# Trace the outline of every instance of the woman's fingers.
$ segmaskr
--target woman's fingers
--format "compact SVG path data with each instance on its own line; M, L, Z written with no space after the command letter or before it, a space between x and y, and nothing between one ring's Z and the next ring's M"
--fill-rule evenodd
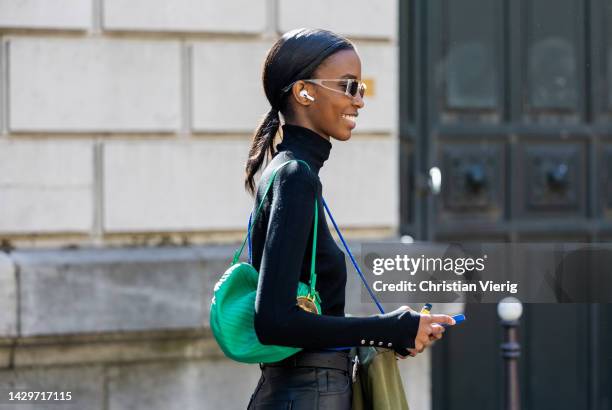
M439 324L454 325L455 325L455 320L451 317L447 315L439 314L432 314L434 315L429 315L430 319L430 322Z
M429 342L429 337L432 332L431 325L430 326L431 321L428 315L421 315L419 326L415 340L415 349L418 353L422 352Z
M409 349L409 351L412 350L418 352L416 353L421 353L424 349L425 345L424 347L423 339L422 338L418 338L416 339L415 340L415 345L414 349Z
M430 340L438 340L442 338L444 331L445 333L445 329L444 327L434 323L435 324L431 324L432 332L430 336Z
M415 348L418 353L422 353L426 347L428 347L431 343L430 339L429 338L429 334L424 334L418 338L415 342Z
M424 340L423 344L424 348L426 348L430 346L432 342L432 339L431 341L430 336L429 336L425 339L427 340Z
M432 315L428 314L421 314L420 317L419 328L415 340L415 346L414 350L418 353L423 352L425 348L431 345L432 342L441 338L445 330L442 325L454 325L455 321L453 318L447 315L436 314ZM400 309L406 310L411 309L407 306L402 306Z

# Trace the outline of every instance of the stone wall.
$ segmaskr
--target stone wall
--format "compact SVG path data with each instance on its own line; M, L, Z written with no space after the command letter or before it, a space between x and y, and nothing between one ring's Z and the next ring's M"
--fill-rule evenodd
M289 0L175 0L64 0L52 3L42 0L0 0L0 235L4 248L76 246L142 245L151 242L204 244L214 242L233 242L239 237L252 203L241 184L251 134L268 107L261 85L261 67L267 50L283 31L302 26L331 28L353 39L363 60L363 76L372 85L353 138L347 143L335 142L329 162L321 171L327 200L339 216L343 227L354 237L392 235L398 226L397 75L396 1L304 2Z

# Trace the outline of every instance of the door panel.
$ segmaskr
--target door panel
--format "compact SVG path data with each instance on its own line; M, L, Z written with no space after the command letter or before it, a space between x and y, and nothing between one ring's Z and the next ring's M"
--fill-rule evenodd
M584 85L582 74L584 65L582 44L584 25L583 2L578 0L524 0L522 3L527 23L525 28L523 49L526 73L523 93L524 101L523 119L527 122L545 122L550 121L579 123L583 104L582 92Z
M423 241L597 242L612 239L612 0L413 0L400 2L400 169L402 218L401 231ZM526 304L519 330L522 352L519 364L523 409L612 409L612 305L578 304L556 305ZM433 409L500 409L503 404L503 362L500 352L502 333L495 305L466 305L467 322L446 333L444 340L433 347ZM442 175L442 188L438 196L427 189L429 168L438 166Z
M439 66L434 69L441 75L434 81L442 81L439 88L440 96L438 110L444 123L471 120L478 121L499 122L502 116L501 101L500 45L502 21L501 6L502 2L498 0L464 0L460 2L452 1L442 3L442 23L441 27L442 45ZM479 24L472 24L474 15L479 15Z

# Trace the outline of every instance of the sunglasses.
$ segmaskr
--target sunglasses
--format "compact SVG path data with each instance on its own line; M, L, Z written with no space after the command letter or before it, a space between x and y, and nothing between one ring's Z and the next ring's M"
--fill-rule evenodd
M315 84L332 91L340 93L353 98L359 93L360 97L363 98L367 88L364 82L354 79L303 79L303 81ZM284 88L283 92L287 91L292 87L294 83L292 83Z

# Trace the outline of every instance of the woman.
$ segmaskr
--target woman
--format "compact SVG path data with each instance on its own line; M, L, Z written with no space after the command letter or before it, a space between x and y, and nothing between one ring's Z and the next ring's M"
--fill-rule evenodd
M309 283L315 198L322 211L321 195L322 187L317 174L329 156L332 145L330 139L349 141L360 109L364 107L363 94L366 88L361 81L361 64L355 48L347 39L325 30L299 29L287 33L269 50L263 69L263 86L271 108L255 132L247 161L245 186L255 197L255 206L259 204L273 170L290 159L304 160L309 166L293 161L279 171L267 196L260 217L254 223L252 235L253 251L253 265L259 272L258 291L255 304L255 330L261 343L305 348L298 353L280 362L261 365L262 375L249 404L249 408L282 409L349 409L351 405L351 365L347 350L331 350L343 346L375 345L399 349L410 348L410 355L420 352L435 339L440 338L444 329L433 322L453 324L453 319L444 315L420 315L404 307L387 314L361 318L344 316L346 273L345 257L332 238L323 212L319 211L316 257L317 289L320 293L322 313L318 315L302 309L296 304L297 282ZM269 154L272 158L262 173L258 187L255 191L254 177ZM275 147L273 142L280 126L280 113L283 117L282 142Z

